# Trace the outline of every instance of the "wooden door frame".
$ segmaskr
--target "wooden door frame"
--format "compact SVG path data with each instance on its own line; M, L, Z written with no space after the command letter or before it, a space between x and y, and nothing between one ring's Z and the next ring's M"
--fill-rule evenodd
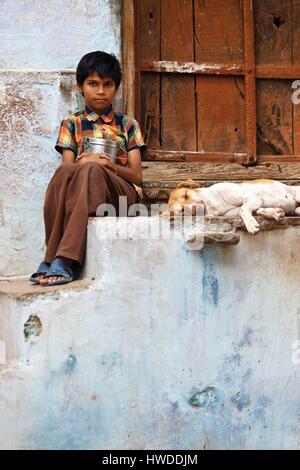
M174 159L175 161L224 162L241 163L245 165L279 163L300 164L300 155L257 155L256 142L256 78L291 79L296 79L300 77L300 66L276 66L270 65L256 66L254 55L254 33L252 0L243 0L244 35L245 51L245 60L243 64L233 64L220 66L217 72L218 75L239 75L245 77L246 118L246 137L247 155L235 158L228 155L214 154L196 155L197 152L188 152L154 151L151 160L169 161ZM140 89L140 75L142 71L147 72L189 73L193 74L216 75L216 68L206 64L190 63L188 68L186 63L164 61L154 62L140 61L138 44L139 30L138 16L139 12L139 0L123 0L122 25L122 54L124 78L123 83L124 103L125 113L135 117L140 121L141 117L140 108L140 98L138 90Z
M140 120L140 110L139 106L138 93L140 82L140 75L138 45L138 2L135 0L123 0L122 23L122 47L123 77L124 110L126 114L134 117L138 120Z

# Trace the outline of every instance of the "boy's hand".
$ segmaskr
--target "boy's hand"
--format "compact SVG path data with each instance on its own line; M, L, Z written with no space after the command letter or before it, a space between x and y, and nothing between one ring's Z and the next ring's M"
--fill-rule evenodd
M79 155L79 156L76 161L79 165L83 165L88 162L91 161L95 161L99 164L108 168L116 173L117 173L117 170L115 165L108 156L102 153L90 153L84 152Z

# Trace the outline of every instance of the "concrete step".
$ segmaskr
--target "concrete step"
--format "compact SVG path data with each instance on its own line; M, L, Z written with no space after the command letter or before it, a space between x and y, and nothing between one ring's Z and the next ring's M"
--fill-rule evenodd
M121 239L125 222L120 222L118 236L111 240L102 236L109 221L99 218L89 224L86 278L64 286L48 287L33 286L25 280L2 280L0 284L0 356L2 364L0 368L0 447L20 449L291 449L300 448L299 384L296 342L299 336L299 280L300 276L299 227L287 227L283 230L263 231L254 237L242 232L240 243L235 246L211 246L192 251L184 238L142 238L143 230L150 227L148 223L138 230L136 219L130 221L131 236Z
M24 277L13 278L0 280L0 366L20 361L25 363L29 361L29 345L35 343L35 339L45 330L53 310L63 306L65 298L77 298L86 293L93 284L93 280L87 278L60 286L49 286L47 287L33 284ZM44 331L43 336L48 334Z
M235 245L239 243L240 237L232 223L228 223L221 219L209 220L190 218L183 219L180 217L176 218L142 217L90 217L88 226L87 249L86 261L83 276L98 278L109 271L114 279L117 275L125 276L121 272L121 265L127 273L129 265L132 276L143 281L146 273L152 272L157 279L164 275L160 268L169 270L170 266L161 264L158 258L156 265L150 254L155 249L159 251L166 249L169 255L168 261L172 260L172 252L178 257L178 251L199 251L206 245Z

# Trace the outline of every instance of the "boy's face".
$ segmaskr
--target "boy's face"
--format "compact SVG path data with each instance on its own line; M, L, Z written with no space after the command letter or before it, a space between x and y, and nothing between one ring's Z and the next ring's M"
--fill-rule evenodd
M113 79L109 77L100 78L96 72L94 72L85 79L83 85L77 87L84 96L86 104L90 109L98 114L100 114L109 108L117 92L116 85Z

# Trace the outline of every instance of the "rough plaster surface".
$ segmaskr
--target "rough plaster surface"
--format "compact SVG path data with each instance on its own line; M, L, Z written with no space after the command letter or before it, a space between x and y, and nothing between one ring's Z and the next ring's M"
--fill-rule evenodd
M60 155L53 149L61 120L71 112L78 110L81 104L76 94L74 73L60 73L53 70L68 69L73 70L83 54L98 49L114 52L120 57L121 38L120 27L120 14L121 2L117 0L52 0L46 3L39 0L21 1L14 3L3 0L0 5L5 13L0 19L1 46L0 95L0 276L12 276L28 274L37 268L44 255L44 233L43 208L44 192L55 169L61 160ZM118 109L122 108L122 98L116 100ZM45 73L33 71L46 69Z
M93 283L81 290L70 285L61 291L13 296L12 292L0 295L0 342L5 343L6 357L0 375L1 448L56 449L300 449L299 382L299 365L292 363L292 343L299 338L299 270L299 227L260 233L254 237L242 232L240 245L232 247L211 247L198 251L187 251L181 240L156 240L151 243L136 236L128 240L99 241L95 225L102 226L104 219L99 219L89 227L88 256L98 259L97 277Z
M1 69L32 69L39 70L75 68L80 58L87 52L100 49L115 53L119 56L121 45L120 20L122 0L49 0L45 2L41 0L19 0L15 3L8 0L1 0L1 11L6 12L0 16L1 45L0 56Z
M44 193L51 176L62 158L53 148L57 137L60 121L76 104L75 94L72 85L74 79L72 75L55 73L11 73L0 73L0 145L1 149L0 162L0 215L1 219L0 234L0 275L4 276L25 274L37 264L43 255L44 243L43 207Z

